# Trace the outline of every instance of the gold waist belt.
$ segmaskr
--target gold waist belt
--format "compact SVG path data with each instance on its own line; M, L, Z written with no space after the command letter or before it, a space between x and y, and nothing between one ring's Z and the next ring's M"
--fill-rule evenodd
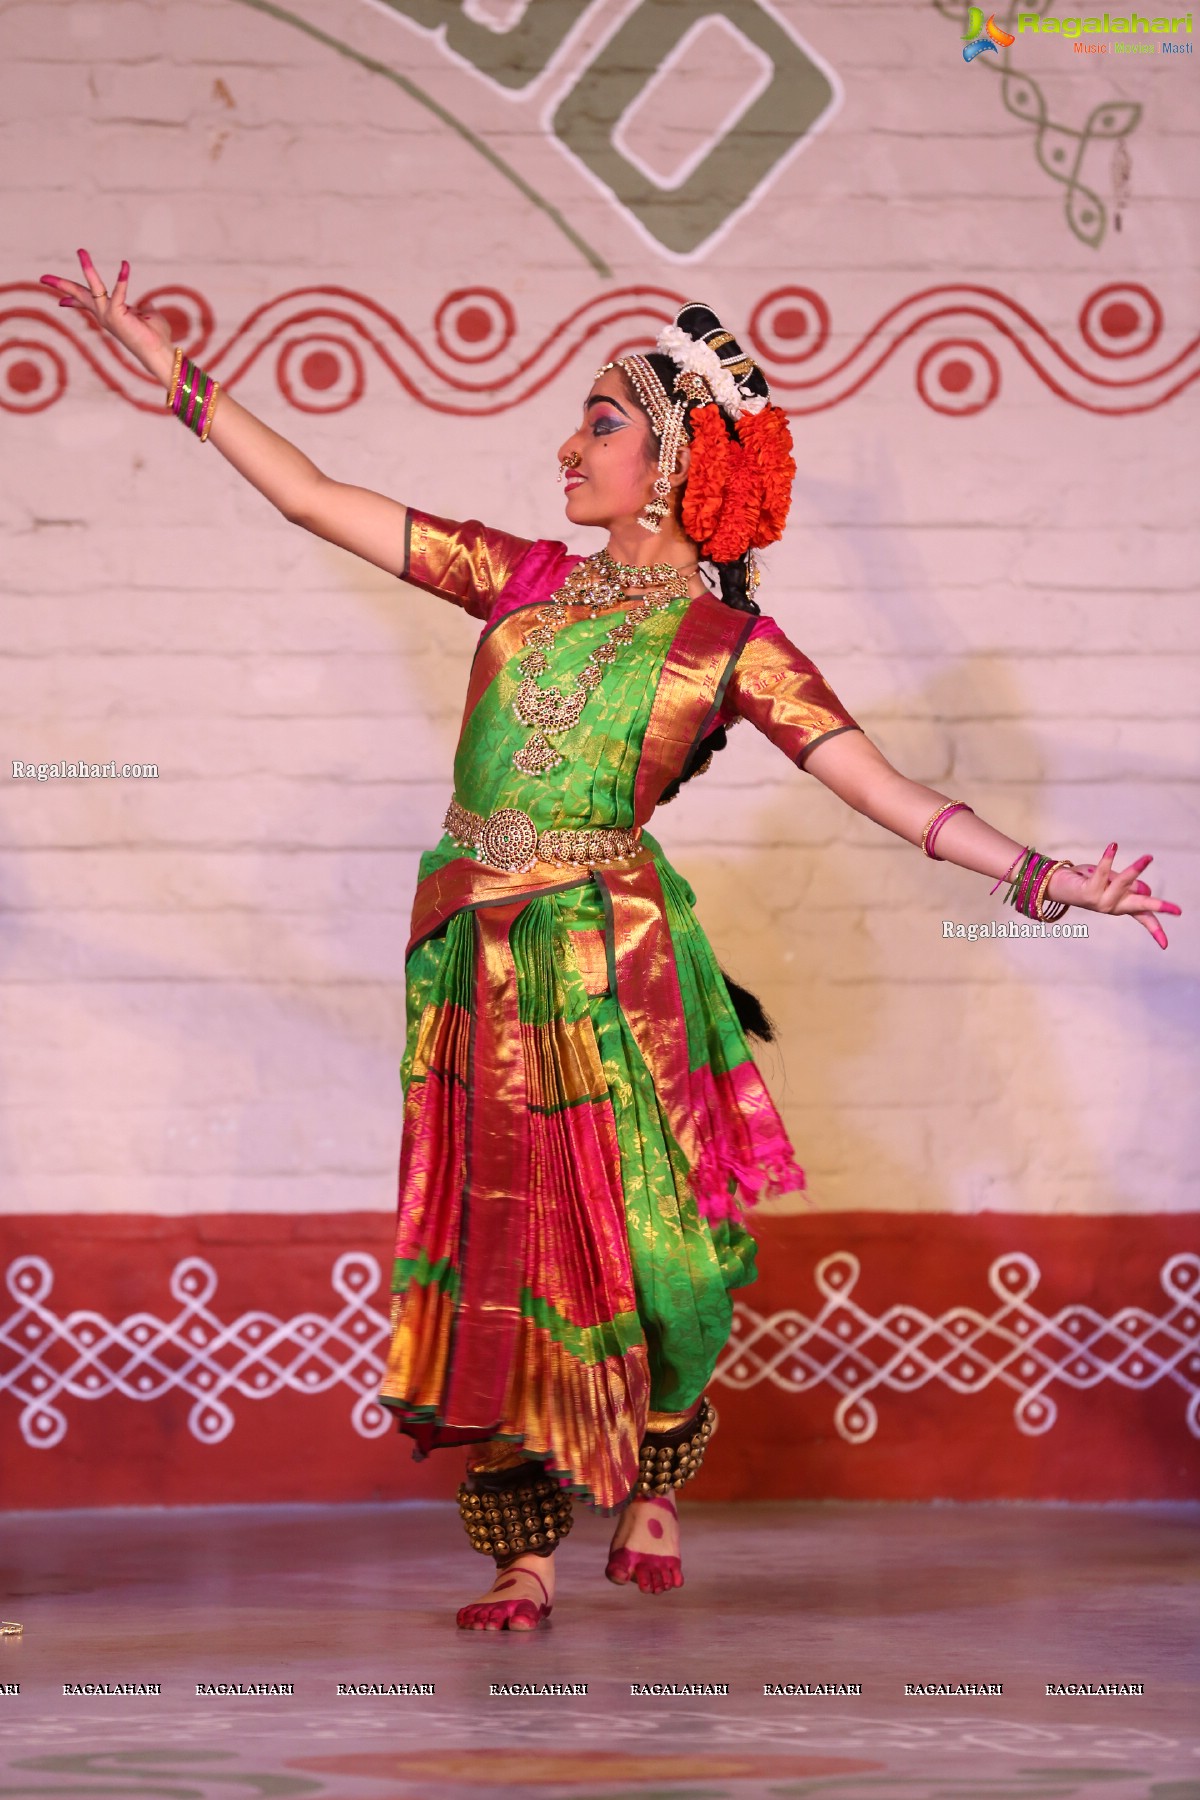
M501 872L527 872L537 861L589 865L620 861L638 852L642 827L623 828L605 827L538 831L529 814L517 808L500 808L485 817L462 807L452 799L443 823L446 830L456 842L475 849L478 862Z

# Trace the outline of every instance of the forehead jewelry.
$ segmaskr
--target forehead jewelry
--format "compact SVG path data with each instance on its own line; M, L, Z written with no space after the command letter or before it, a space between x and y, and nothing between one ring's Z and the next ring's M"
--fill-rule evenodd
M648 416L659 441L658 473L652 495L636 522L650 533L657 531L670 510L671 476L675 473L684 437L685 404L683 399L671 399L653 368L644 356L635 353L603 365L596 373L597 377L613 367L619 368L628 378Z

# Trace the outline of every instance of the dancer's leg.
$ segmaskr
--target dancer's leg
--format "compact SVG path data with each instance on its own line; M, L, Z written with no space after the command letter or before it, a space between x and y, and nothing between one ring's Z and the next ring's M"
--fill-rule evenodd
M699 1468L707 1443L717 1426L716 1409L703 1397L686 1413L650 1412L640 1454L641 1475L632 1500L620 1517L611 1542L605 1576L618 1586L635 1582L641 1592L660 1593L684 1585L680 1554L680 1531L674 1492Z
M551 1613L554 1596L554 1549L571 1527L570 1496L545 1475L541 1464L504 1440L491 1440L485 1445L472 1447L467 1460L466 1480L459 1491L460 1511L474 1547L493 1557L498 1572L487 1594L458 1610L457 1622L460 1628L482 1630L528 1630L536 1628Z

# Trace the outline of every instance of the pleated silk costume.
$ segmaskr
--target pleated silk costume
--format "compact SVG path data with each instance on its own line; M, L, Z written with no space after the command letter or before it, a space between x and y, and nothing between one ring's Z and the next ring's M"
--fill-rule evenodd
M815 667L768 616L733 610L714 597L682 598L647 616L590 692L577 724L554 740L567 760L537 776L523 773L511 760L531 735L513 711L527 631L579 559L557 541L528 539L410 509L404 578L481 620L454 765L454 799L477 815L519 807L539 830L642 826L635 854L599 867L538 861L528 873L491 869L447 833L421 857L406 961L407 1039L400 1073L404 1100L390 1346L380 1397L423 1456L435 1447L507 1438L602 1513L623 1505L638 1479L638 1448L651 1412L687 1410L702 1394L730 1332L733 1290L756 1280L756 1243L740 1218L745 1205L805 1185L784 1127L756 1067L711 946L694 914L695 894L645 827L665 789L714 726L746 717L797 765L820 739L857 726ZM597 612L571 604L541 681L565 690L635 599Z

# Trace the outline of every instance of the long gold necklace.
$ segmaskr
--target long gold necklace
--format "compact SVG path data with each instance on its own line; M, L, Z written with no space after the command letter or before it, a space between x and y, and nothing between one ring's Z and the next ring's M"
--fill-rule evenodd
M523 679L512 702L515 714L523 724L537 729L513 758L513 765L526 774L541 774L567 759L550 744L547 733L559 735L577 724L589 693L600 683L604 665L615 660L621 647L633 638L637 624L688 594L687 572L665 562L642 567L618 562L605 548L577 564L547 604L536 610L536 623L522 641L529 653L519 665ZM605 603L626 598L625 589L635 587L651 589L616 623L588 658L569 693L557 687L540 687L534 678L548 667L547 653L566 619L569 604L588 604L593 618ZM656 600L650 596L661 589L662 597Z

